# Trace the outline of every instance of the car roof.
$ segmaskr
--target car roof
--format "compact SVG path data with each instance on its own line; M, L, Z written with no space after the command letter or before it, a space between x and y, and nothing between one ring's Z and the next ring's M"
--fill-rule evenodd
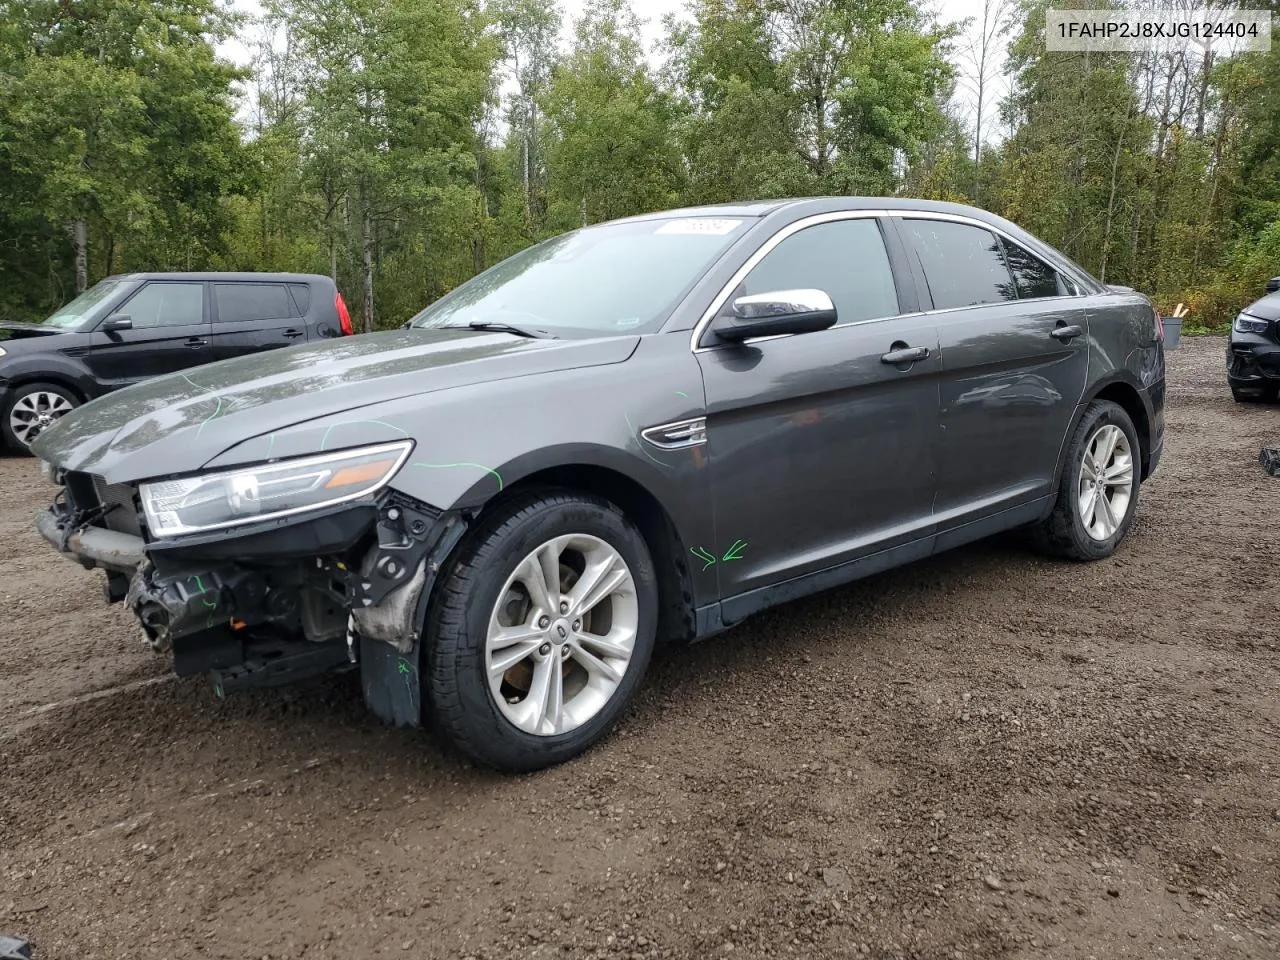
M711 217L763 217L784 209L798 215L847 210L898 210L943 213L964 216L1003 226L1005 221L982 209L964 204L903 197L850 196L820 196L805 198L788 198L695 206L655 212L624 218L611 222L625 222L706 216Z
M328 276L316 274L273 272L249 272L205 271L203 272L148 272L112 275L104 279L119 281L169 280L238 282L267 281L305 283L324 281L331 282Z

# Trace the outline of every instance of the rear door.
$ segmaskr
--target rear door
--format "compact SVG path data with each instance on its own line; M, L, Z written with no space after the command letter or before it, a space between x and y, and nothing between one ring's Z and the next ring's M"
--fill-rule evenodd
M974 222L937 218L924 214L895 218L938 328L942 362L938 455L939 482L935 513L939 532L1050 496L1058 455L1087 378L1088 330L1082 299L1052 267L1017 244Z
M287 282L273 281L228 281L212 282L213 322L213 358L220 360L304 342L307 338L306 323Z
M103 318L128 316L132 325L130 329L103 332L99 327L91 333L88 365L104 390L111 390L152 377L182 370L211 361L210 330L205 284L197 281L150 280L144 283L127 299Z

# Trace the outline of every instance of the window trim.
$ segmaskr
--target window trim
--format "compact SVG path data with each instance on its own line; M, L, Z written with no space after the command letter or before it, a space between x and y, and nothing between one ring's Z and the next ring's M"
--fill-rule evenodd
M211 318L209 298L210 294L209 286L205 281L186 279L144 279L116 305L105 311L101 319L93 326L95 330L111 316L125 312L130 304L147 289L153 286L197 286L200 290L201 318L197 323L136 325L131 329L140 330L160 330L170 327L187 327L211 324Z

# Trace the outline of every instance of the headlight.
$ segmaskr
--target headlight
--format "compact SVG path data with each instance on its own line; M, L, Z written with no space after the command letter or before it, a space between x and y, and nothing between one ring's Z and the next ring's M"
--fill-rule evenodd
M356 499L378 490L388 482L408 457L413 442L408 440L190 477L140 484L140 494L150 532L157 537L169 537L280 517Z
M1260 334L1265 333L1270 325L1270 321L1252 317L1244 313L1240 313L1236 318L1234 322L1234 329L1238 332Z
M4 357L6 354L5 348L1 347L0 347L0 357Z

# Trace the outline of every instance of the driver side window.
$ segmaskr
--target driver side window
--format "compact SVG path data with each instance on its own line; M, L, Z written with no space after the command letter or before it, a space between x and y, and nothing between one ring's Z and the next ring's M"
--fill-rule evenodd
M836 308L838 325L865 320L894 316L901 312L886 250L878 223L874 218L858 218L821 223L803 229L781 241L747 275L725 304L724 312L731 310L733 300L740 296L798 289L818 289L828 294Z

